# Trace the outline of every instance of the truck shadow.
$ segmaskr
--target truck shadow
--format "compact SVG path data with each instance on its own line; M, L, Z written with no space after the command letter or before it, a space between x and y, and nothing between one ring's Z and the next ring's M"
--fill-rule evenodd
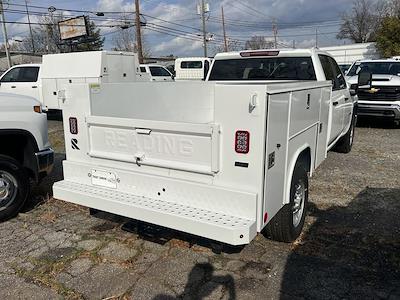
M319 210L311 204L311 215L315 216L317 220L304 235L288 257L281 283L281 299L303 298L308 299L388 299L392 296L396 299L400 299L400 189L366 188L346 207L334 206L325 210Z
M54 162L54 166L52 171L50 175L46 177L41 181L39 185L32 187L32 191L30 195L21 212L27 212L31 210L52 197L52 187L54 183L63 179L62 161L65 160L65 153L55 153Z
M204 299L211 295L219 286L222 286L226 292L225 293L224 299L232 300L236 299L236 294L235 283L233 277L229 275L220 276L214 275L214 268L211 264L207 263L200 263L202 264L197 264L193 267L188 276L188 280L182 293L182 294L175 297L169 295L161 294L153 298L153 300L162 300L185 299L190 299L197 300Z
M357 127L370 128L392 129L396 129L400 128L400 126L397 124L392 120L388 120L376 118L362 117L358 116L357 123Z

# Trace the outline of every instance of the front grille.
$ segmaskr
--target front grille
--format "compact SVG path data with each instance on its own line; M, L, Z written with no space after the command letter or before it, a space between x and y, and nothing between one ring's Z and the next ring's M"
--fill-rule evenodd
M359 100L380 101L400 101L400 87L398 86L390 86L392 87L384 86L380 87L376 86L372 87L379 90L378 91L374 93L369 93L370 89L365 90L360 88L357 92L358 98Z

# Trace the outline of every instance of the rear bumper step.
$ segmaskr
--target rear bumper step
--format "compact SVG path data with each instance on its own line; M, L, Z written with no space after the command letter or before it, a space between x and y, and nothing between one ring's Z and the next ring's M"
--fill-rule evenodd
M166 227L211 239L233 245L240 245L249 243L255 236L257 232L256 227L256 221L207 210L200 208L136 195L111 189L78 183L72 181L64 180L54 184L53 189L54 197L61 200L105 211L131 218Z

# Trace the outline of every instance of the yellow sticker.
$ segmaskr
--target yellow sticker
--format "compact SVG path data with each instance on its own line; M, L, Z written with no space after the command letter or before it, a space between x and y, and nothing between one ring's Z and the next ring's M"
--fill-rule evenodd
M92 93L99 93L100 91L100 84L94 83L90 83L92 84L89 84L90 89Z

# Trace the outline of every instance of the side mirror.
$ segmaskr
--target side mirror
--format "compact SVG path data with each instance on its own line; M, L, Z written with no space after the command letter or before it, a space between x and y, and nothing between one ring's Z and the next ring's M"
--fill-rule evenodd
M360 73L358 75L358 87L361 88L370 88L372 83L372 73L367 71L360 71Z

